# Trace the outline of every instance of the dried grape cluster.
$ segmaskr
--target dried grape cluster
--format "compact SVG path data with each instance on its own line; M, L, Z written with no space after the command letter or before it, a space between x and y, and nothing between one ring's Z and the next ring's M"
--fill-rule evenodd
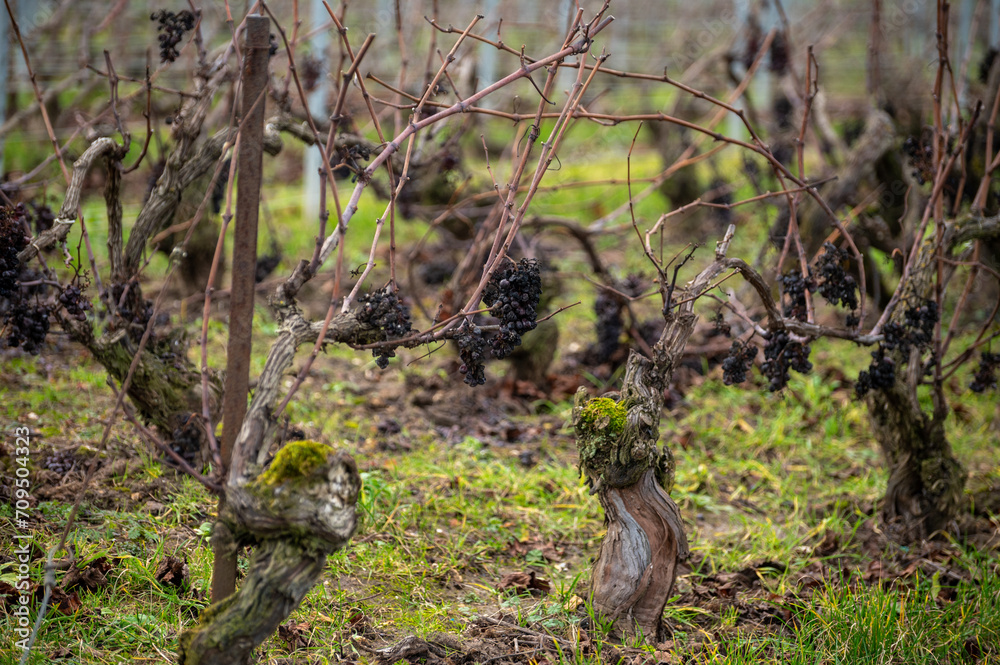
M26 352L33 355L38 354L49 330L49 308L43 305L32 305L22 299L17 299L11 303L6 314L7 319L6 324L7 336L5 340L6 345L13 348L20 346Z
M0 298L10 298L16 294L18 277L21 266L18 254L27 244L23 226L24 212L24 207L20 205L14 208L5 206L0 209Z
M885 348L880 347L871 353L873 360L868 369L860 372L855 387L857 397L864 397L869 391L890 389L895 380L895 361L885 355Z
M77 465L78 461L75 454L69 450L59 450L45 457L42 462L42 466L63 476L70 471Z
M712 319L713 329L715 333L730 337L732 332L731 327L726 321L720 308Z
M597 339L595 358L600 363L607 362L618 348L620 339L624 326L622 315L622 305L618 296L609 290L602 289L595 300L594 309L597 319L596 325Z
M997 377L997 371L1000 366L1000 353L983 352L980 361L979 367L969 388L974 392L979 393L984 392L989 389L996 388L998 384Z
M202 435L197 425L199 421L198 417L192 414L181 421L180 425L173 430L169 444L171 450L191 465L195 463L202 446Z
M855 387L856 396L863 397L872 390L884 390L891 387L895 382L897 362L893 357L887 355L887 351L898 351L901 365L908 363L911 348L926 349L931 343L935 325L938 320L938 309L935 302L929 300L909 308L904 313L904 323L888 322L883 329L883 339L876 350L871 353L873 360L868 369L860 372Z
M86 312L91 309L91 303L87 299L83 297L83 293L77 284L73 283L64 288L60 294L58 299L60 303L72 317L81 322L86 320Z
M722 362L723 374L723 380L726 385L731 385L744 382L758 351L757 347L748 343L744 344L737 340L734 340L727 356Z
M21 204L15 207L0 207L0 298L6 302L0 322L0 327L6 334L2 341L4 346L13 348L20 347L32 355L38 355L49 329L49 308L28 302L30 293L19 285L25 275L17 254L28 244L24 233L25 209Z
M47 204L31 202L29 203L31 210L27 213L31 221L31 225L34 229L37 235L53 227L55 220L55 214Z
M357 314L358 320L378 328L380 340L397 339L406 335L412 330L409 308L400 300L395 290L388 286L381 289L361 296L358 300L361 307ZM381 369L385 369L388 365L389 358L395 357L394 349L384 347L373 349L373 355L376 359L376 363Z
M921 185L934 179L933 157L933 149L930 142L910 136L906 139L903 146L903 151L907 154L914 169L911 173L917 181Z
M780 390L788 384L790 369L804 374L810 372L813 366L809 359L811 347L800 342L792 340L787 331L772 332L764 347L764 361L761 365L760 370L769 380L769 390L773 392Z
M792 270L780 277L781 292L788 298L783 308L783 314L801 321L807 320L807 313L806 290L813 291L817 288L811 277L807 280L800 271Z
M481 329L477 326L470 327L466 324L454 338L457 343L462 364L459 370L465 376L464 382L472 387L485 384L485 360L489 354Z
M790 51L788 40L784 30L777 32L771 46L769 66L770 71L782 76L788 71Z
M183 38L184 33L193 29L196 21L195 15L190 10L183 10L176 13L165 10L161 10L150 15L150 20L159 22L157 27L161 62L174 62L180 53L176 48Z
M826 251L817 261L817 266L819 277L817 291L832 305L841 305L853 311L858 308L858 297L856 280L846 272L843 266L849 256L846 250L837 248L831 243L825 243L824 247Z
M934 328L939 319L937 305L935 301L928 301L916 307L909 308L904 312L905 320L902 334L899 342L904 353L908 355L911 344L923 348L932 342Z
M538 264L535 259L523 259L516 264L509 260L496 270L483 293L482 300L490 308L493 315L500 319L500 331L491 341L493 355L501 360L511 353L513 349L521 344L521 336L536 327L536 311L541 295L541 280Z
M645 280L639 275L631 274L615 284L615 290L609 289L601 289L595 301L594 310L597 319L596 324L597 342L592 351L594 360L598 364L608 362L620 347L621 335L624 329L623 311L625 307L625 300L621 294L630 297L639 297L647 287Z
M987 50L979 64L978 69L978 80L984 84L988 82L989 74L996 60L998 53L998 48L992 47Z

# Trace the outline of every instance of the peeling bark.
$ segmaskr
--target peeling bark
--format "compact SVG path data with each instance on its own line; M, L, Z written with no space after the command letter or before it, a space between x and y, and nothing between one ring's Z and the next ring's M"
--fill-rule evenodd
M660 385L661 374L654 363L633 351L629 358L621 395L617 399L606 397L587 401L585 389L578 392L573 414L582 470L605 511L605 519L608 529L593 569L591 596L595 611L614 622L617 635L641 634L651 642L663 640L662 612L673 591L677 562L688 556L688 546L678 508L667 492L672 487L674 464L670 451L657 445L663 391Z

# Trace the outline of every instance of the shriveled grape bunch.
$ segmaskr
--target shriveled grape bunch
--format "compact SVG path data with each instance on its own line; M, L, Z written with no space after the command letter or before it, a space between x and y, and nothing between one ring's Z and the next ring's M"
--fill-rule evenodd
M932 341L934 328L939 319L937 306L936 302L928 300L920 305L906 309L905 315L904 332L905 330L904 353L908 354L910 346L917 346L925 349Z
M758 351L757 347L749 343L743 343L738 340L733 340L729 353L722 363L723 373L723 380L726 385L731 385L744 382Z
M192 414L186 418L180 418L177 427L173 430L169 445L173 451L190 464L194 464L201 449L202 441L202 436L197 425L197 417Z
M60 303L72 317L79 321L86 321L86 312L92 308L90 301L84 297L80 288L76 283L72 283L63 289L58 298Z
M1000 353L993 353L984 351L981 356L979 367L969 388L974 392L981 393L989 389L996 389L998 384L997 377L997 371L1000 366Z
M483 302L491 308L491 313L500 320L500 330L491 343L493 354L497 359L503 359L517 346L521 345L521 336L536 327L536 311L541 295L541 280L538 264L535 259L523 259L518 263L508 260L494 272L490 282L484 290L482 298Z
M841 305L853 311L859 308L857 284L855 278L844 270L844 264L850 256L846 250L837 248L832 243L826 242L824 246L825 252L817 260L818 283L817 288L818 292L832 305Z
M161 62L174 62L179 54L177 46L182 40L185 32L192 30L196 22L196 17L190 10L183 10L176 13L165 10L160 10L150 15L150 20L159 22L157 28Z
M42 467L51 471L64 475L74 468L78 464L78 460L74 452L67 450L59 450L45 457L42 462Z
M410 333L412 329L409 308L400 300L396 291L388 286L358 297L358 301L361 306L357 313L358 320L377 328L379 332L378 336L380 341L398 339ZM395 357L395 351L390 348L383 347L373 349L373 355L376 359L376 363L381 369L385 369L388 365L389 358Z
M454 338L458 346L462 364L459 370L465 377L464 382L472 387L485 384L485 361L489 353L486 342L481 329L477 326L470 326L466 323Z
M0 342L3 346L13 348L20 347L32 355L38 355L49 329L49 309L45 306L37 304L25 288L20 287L25 273L17 255L28 243L24 231L25 209L21 204L14 207L7 206L0 208L0 297L5 303L0 320L3 337Z
M868 369L860 372L855 387L857 397L864 397L870 390L885 390L892 386L896 379L897 362L888 352L898 351L900 360L899 365L903 366L908 362L911 350L914 346L924 351L931 345L934 327L938 320L938 309L935 302L928 300L907 308L904 313L904 323L889 322L882 328L883 340L879 342L878 348L871 353L873 360Z
M857 397L864 397L869 391L890 389L895 380L895 362L892 358L885 355L885 349L881 346L871 353L873 360L868 369L860 372L855 387Z
M626 300L623 296L634 298L640 296L649 285L642 276L637 274L629 274L624 279L615 281L612 289L601 289L595 299L594 308L596 323L597 342L590 353L597 364L608 362L620 347L621 335L625 328L623 315L625 310Z
M780 283L782 292L787 299L783 307L783 315L805 322L808 314L806 298L806 290L813 291L817 288L812 276L807 280L799 270L792 270L780 277Z
M765 360L761 365L761 371L769 380L769 390L773 392L783 389L789 381L789 370L794 370L804 374L810 372L813 366L809 359L811 347L800 342L792 340L787 330L772 332L764 347L764 356Z
M6 315L6 325L7 335L3 342L8 346L13 348L20 347L26 352L37 356L49 330L49 317L50 311L47 306L33 304L23 299L18 299L11 303Z
M13 208L6 206L0 208L0 298L11 299L18 289L17 281L21 266L18 256L19 252L26 246L27 242L23 227L24 207L19 205Z
M620 337L624 327L622 316L622 306L619 295L602 288L595 300L594 309L597 318L596 329L597 334L596 357L599 362L606 362L614 353L618 349Z
M933 153L933 149L931 143L923 139L911 136L904 141L903 147L903 151L907 154L914 169L912 174L920 185L934 180Z
M29 216L31 221L31 225L34 229L37 235L53 227L55 220L55 214L47 204L43 203L30 202L30 207Z

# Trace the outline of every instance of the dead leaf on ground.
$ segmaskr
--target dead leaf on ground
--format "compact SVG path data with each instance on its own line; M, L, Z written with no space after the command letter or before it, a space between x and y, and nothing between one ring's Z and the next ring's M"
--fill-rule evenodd
M82 569L71 567L63 579L60 586L67 591L79 588L92 592L109 585L106 575L113 567L106 557L101 557L90 562Z
M538 577L534 571L518 572L510 573L503 578L499 583L497 587L498 591L512 591L517 594L530 593L533 595L539 595L548 593L551 588L550 583L542 578Z
M564 560L565 550L557 545L554 541L543 542L535 540L522 541L516 540L510 541L509 550L511 555L519 557L526 556L532 552L539 552L544 559L550 563L556 563Z
M839 535L836 533L827 529L821 542L817 544L813 551L813 555L820 557L828 557L839 549Z
M290 622L278 626L277 635L287 645L289 653L297 650L309 648L313 645L310 639L310 635L312 631L312 627L308 624L304 622Z
M80 600L77 592L68 593L59 587L53 587L50 599L50 607L54 607L61 613L67 615L74 614L83 608L83 604ZM33 592L36 603L40 603L44 596L44 586L40 585L36 585Z
M187 585L189 578L189 570L187 564L184 560L171 556L165 556L159 563L155 572L154 577L160 583L177 588L182 588Z

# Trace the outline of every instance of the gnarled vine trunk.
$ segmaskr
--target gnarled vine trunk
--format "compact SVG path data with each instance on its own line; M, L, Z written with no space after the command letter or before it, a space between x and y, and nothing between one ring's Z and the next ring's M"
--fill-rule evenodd
M302 440L284 447L265 473L249 481L244 480L228 486L226 508L216 527L221 532L216 535L244 544L256 544L247 575L237 592L205 610L197 626L183 633L179 642L179 665L245 665L251 662L252 651L276 630L298 606L322 574L327 556L345 545L356 528L355 505L361 482L353 459L322 444Z
M668 493L673 484L674 462L670 449L657 446L664 391L694 327L696 318L689 308L668 316L666 326L651 360L633 351L629 357L621 393L588 400L585 389L578 391L573 413L581 469L604 508L607 532L592 570L591 599L594 610L614 622L615 635L640 635L652 644L666 637L661 615L673 591L678 562L688 557L689 549L679 510Z
M880 446L889 470L889 479L881 512L887 531L895 541L906 543L924 539L949 528L959 510L965 483L966 471L954 456L944 430L948 408L939 387L931 386L935 405L931 413L925 412L918 401L917 388L923 373L923 359L916 349L907 358L897 349L890 354L897 368L894 385L884 390L872 390L865 396L873 433ZM928 238L919 249L920 253L899 291L899 302L887 322L905 325L907 308L933 299L938 250L946 255L962 235L960 224L954 223L947 226L939 246L935 237Z
M939 531L947 530L960 509L965 481L965 470L954 456L945 434L943 414L926 414L912 397L906 381L898 379L896 385L887 390L872 392L868 398L869 415L874 435L884 454L890 473L881 514L893 539L902 542L911 542L927 538Z

